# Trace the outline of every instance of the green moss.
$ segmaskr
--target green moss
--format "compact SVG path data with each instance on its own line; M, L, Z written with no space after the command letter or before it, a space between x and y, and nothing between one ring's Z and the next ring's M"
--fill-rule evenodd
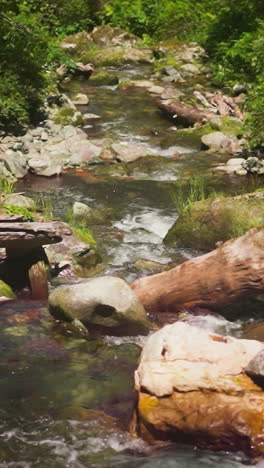
M75 234L84 242L90 245L91 247L96 248L96 241L91 232L85 227L80 227L72 226L72 228Z
M264 192L259 191L252 194L248 194L236 197L217 198L195 202L189 205L188 210L182 212L179 218L174 225L169 231L164 241L167 243L175 242L177 245L204 250L212 250L215 246L216 242L223 241L243 235L247 231L252 228L264 225Z
M93 83L97 85L116 85L118 82L118 78L117 76L110 73L105 70L100 70L94 73L93 73L89 80L92 84Z
M168 56L161 59L155 61L154 67L154 71L157 72L163 72L163 71L166 66L170 66L174 67L177 71L180 71L180 68L182 64L180 62L176 60L174 55L168 55Z
M55 124L68 125L78 126L83 124L83 118L81 114L82 113L76 113L76 110L70 107L63 107L54 114L53 119L53 120Z
M211 123L212 128L215 130L221 131L225 134L229 134L234 135L238 137L243 135L244 129L244 125L242 121L238 119L226 116L216 120L214 123Z
M2 205L2 206L5 210L8 216L12 216L17 215L22 216L24 221L34 221L36 216L35 212L24 207L6 204Z
M2 178L0 178L0 194L9 194L13 193L14 189L14 183L6 179Z
M0 296L3 297L13 299L16 297L10 286L5 283L4 281L0 280Z
M125 49L120 47L114 47L101 49L97 46L93 46L81 54L80 58L79 58L81 62L86 63L91 63L97 67L102 66L109 66L124 63L124 55Z
M199 149L201 148L201 137L214 131L210 123L206 123L206 124L199 126L191 128L185 129L181 129L170 132L165 138L161 140L161 146L166 148L169 146L173 146L177 144L181 145L188 146Z

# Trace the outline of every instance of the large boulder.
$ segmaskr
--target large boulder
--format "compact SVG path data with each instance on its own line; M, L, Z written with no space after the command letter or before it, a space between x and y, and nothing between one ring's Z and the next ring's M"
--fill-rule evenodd
M211 151L218 151L232 154L241 152L242 149L239 140L233 135L226 135L219 131L211 133L202 136L201 141L205 148Z
M115 143L111 145L111 147L115 154L118 161L129 163L147 155L147 154L151 153L151 150L148 150L146 147L132 143L124 142L118 142L120 143Z
M196 248L203 250L209 250L215 248L216 242L224 242L231 238L240 236L253 227L262 226L264 222L264 191L260 190L255 192L233 197L220 197L194 202L189 205L181 212L179 217L166 236L164 241L168 244L172 242L185 247Z
M139 396L136 421L138 434L148 440L188 440L200 446L228 450L243 450L252 455L264 453L264 392L244 373L244 369L257 353L264 350L264 344L253 340L241 340L209 332L182 322L178 322L172 325L168 325L152 335L145 344L138 369L135 374L135 385Z
M115 277L104 277L94 278L82 283L68 286L63 286L53 291L49 297L49 308L50 312L56 319L67 321L79 320L88 327L93 326L98 326L108 330L123 329L127 335L133 334L139 330L144 331L149 330L149 325L144 308L128 285L122 279Z

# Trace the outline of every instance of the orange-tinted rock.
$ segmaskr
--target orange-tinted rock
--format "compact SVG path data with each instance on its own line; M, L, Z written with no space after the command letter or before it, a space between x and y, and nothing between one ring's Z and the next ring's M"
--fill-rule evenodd
M168 325L151 336L144 347L140 363L135 375L136 387L139 394L137 413L137 431L140 436L151 441L163 440L182 441L188 440L202 447L229 450L242 450L250 454L264 454L264 391L242 372L246 365L260 350L264 349L263 344L252 340L240 340L230 337L213 334L184 323L179 322L172 325Z

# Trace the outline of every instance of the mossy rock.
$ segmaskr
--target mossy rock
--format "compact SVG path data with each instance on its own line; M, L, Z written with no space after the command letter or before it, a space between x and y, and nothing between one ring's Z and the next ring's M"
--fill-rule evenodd
M85 51L78 59L79 60L84 63L91 63L95 66L99 67L100 66L107 66L116 65L124 62L124 53L125 49L122 47L106 47L101 49L97 46L92 46Z
M0 295L1 299L14 299L16 297L10 286L5 283L4 281L0 280Z
M63 107L56 112L55 112L53 116L53 120L55 124L59 124L64 126L68 125L79 126L83 124L84 122L83 118L81 113L76 111L74 108L70 107Z
M264 191L259 191L255 192L234 197L218 198L194 202L184 209L176 222L169 231L164 240L165 243L175 243L180 246L204 250L208 251L215 248L215 244L220 241L226 242L229 239L241 236L247 231L252 228L264 225Z
M114 85L118 84L118 80L119 81L117 76L108 72L108 71L101 69L103 70L98 70L97 72L93 73L89 80L89 82L99 86L106 85Z
M176 130L171 132L165 137L161 141L161 146L166 147L173 146L177 144L186 146L198 149L201 149L202 144L201 143L201 137L214 131L211 124L207 123L203 125L191 128L183 129Z

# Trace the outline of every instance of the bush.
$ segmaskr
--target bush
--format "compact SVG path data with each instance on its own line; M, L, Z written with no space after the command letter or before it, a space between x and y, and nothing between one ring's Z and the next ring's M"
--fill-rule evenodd
M54 89L56 84L52 70L52 65L67 61L66 57L54 39L54 35L64 34L92 26L91 14L94 14L96 2L89 0L76 0L73 4L72 0L54 0L46 2L42 0L1 0L0 5L0 72L1 76L0 87L0 129L10 131L19 131L23 126L34 122L40 118L41 105L48 93Z
M3 10L0 14L0 71L1 75L0 88L0 123L1 127L13 129L27 123L35 118L44 96L44 90L49 86L49 77L46 72L46 67L48 62L49 48L49 37L45 29L39 25L37 18L28 14L28 10L24 7L19 9L14 7L13 11L9 10L7 15Z

